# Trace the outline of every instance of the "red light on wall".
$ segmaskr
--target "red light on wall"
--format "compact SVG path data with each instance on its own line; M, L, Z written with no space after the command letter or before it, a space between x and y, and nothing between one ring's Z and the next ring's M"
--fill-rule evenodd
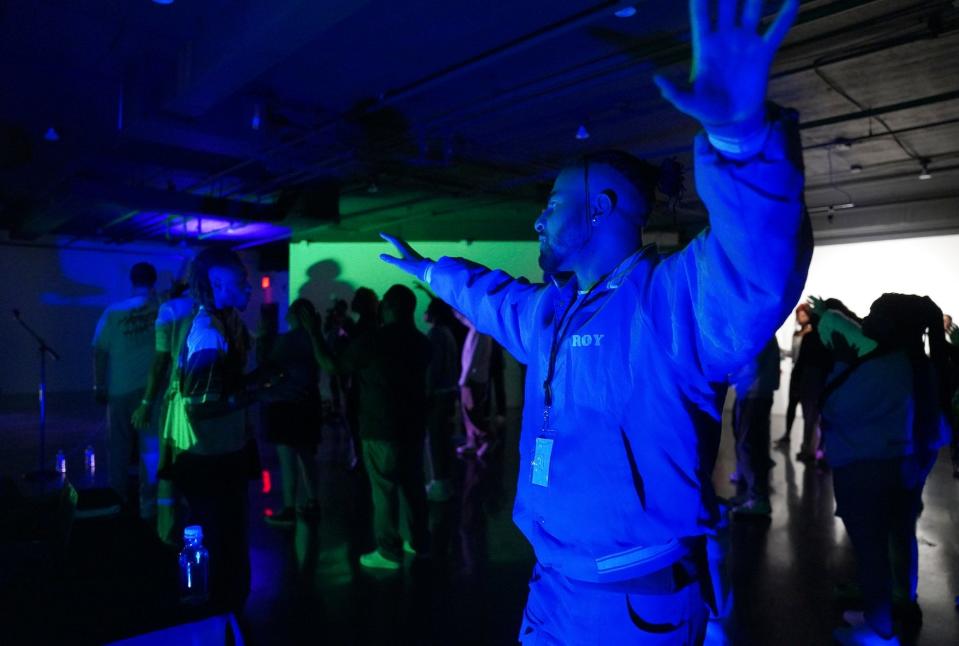
M262 493L266 494L270 493L272 487L271 482L271 478L269 470L263 469L262 472Z
M269 276L263 276L261 279L261 288L264 289L268 289L270 286L271 281Z

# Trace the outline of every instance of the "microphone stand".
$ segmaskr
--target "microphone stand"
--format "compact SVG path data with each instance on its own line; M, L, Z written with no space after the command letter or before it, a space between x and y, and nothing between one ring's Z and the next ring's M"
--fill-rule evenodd
M61 474L47 467L46 461L46 358L48 354L54 360L60 360L59 354L45 342L43 338L36 332L21 318L19 310L15 309L12 312L14 317L32 338L37 342L40 361L39 408L39 444L38 467L37 471L28 473L26 477L31 480L50 480L58 478Z

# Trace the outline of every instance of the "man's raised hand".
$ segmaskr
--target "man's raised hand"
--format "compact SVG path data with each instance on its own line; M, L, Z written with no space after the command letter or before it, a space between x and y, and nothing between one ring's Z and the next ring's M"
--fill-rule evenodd
M710 0L689 0L693 58L689 86L681 88L658 74L654 79L663 96L680 111L696 119L712 134L732 136L746 136L762 124L769 72L775 54L798 13L799 0L786 0L772 24L763 35L758 30L763 0L745 0L742 13L737 17L738 0L717 0L717 13L715 25L711 24L709 10Z
M426 259L415 250L405 241L401 239L385 233L380 233L380 237L394 246L400 257L398 258L384 253L379 256L381 260L398 268L424 281L424 275L431 261Z

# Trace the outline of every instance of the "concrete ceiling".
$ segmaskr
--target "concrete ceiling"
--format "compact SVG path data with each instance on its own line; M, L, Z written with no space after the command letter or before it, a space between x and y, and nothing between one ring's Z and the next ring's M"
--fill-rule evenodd
M661 100L650 79L655 70L681 77L689 67L686 3L526 0L519 2L336 0L216 0L159 5L149 0L38 0L0 3L0 223L11 238L28 239L54 234L117 240L180 238L190 228L176 225L191 215L232 223L250 220L286 227L251 239L370 239L383 227L419 239L532 239L531 225L556 169L568 158L609 146L626 149L655 161L672 155L687 163L695 124ZM959 3L945 0L808 0L776 61L771 98L801 111L808 185L807 196L819 242L959 231ZM687 195L675 213L656 216L652 229L688 238L707 221L690 180ZM331 186L339 186L339 224L332 220ZM619 19L613 11L635 4L636 16ZM592 134L585 142L573 137L581 124ZM50 127L60 136L56 142L43 138ZM933 177L918 180L923 163Z

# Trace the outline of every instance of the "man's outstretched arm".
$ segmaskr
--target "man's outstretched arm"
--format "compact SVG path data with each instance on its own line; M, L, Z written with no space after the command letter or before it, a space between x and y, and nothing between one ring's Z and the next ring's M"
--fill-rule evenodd
M798 0L787 0L766 33L759 33L760 0L747 0L737 21L737 0L719 0L716 24L710 25L707 0L690 1L694 55L690 86L683 90L660 78L656 79L665 98L682 111L700 121L706 130L694 142L697 189L710 214L710 227L681 251L660 264L652 275L649 291L653 306L643 314L663 343L683 365L695 365L709 378L719 380L756 355L797 303L805 280L812 249L811 231L802 198L804 176L795 115L765 102L770 64L798 10Z
M380 236L395 247L399 257L381 254L380 259L395 266L429 284L436 295L472 322L480 332L492 336L521 363L528 363L530 334L532 329L531 312L537 297L543 287L530 284L524 279L516 279L502 271L494 270L462 259L445 257L436 262L423 257L405 241L385 233Z

